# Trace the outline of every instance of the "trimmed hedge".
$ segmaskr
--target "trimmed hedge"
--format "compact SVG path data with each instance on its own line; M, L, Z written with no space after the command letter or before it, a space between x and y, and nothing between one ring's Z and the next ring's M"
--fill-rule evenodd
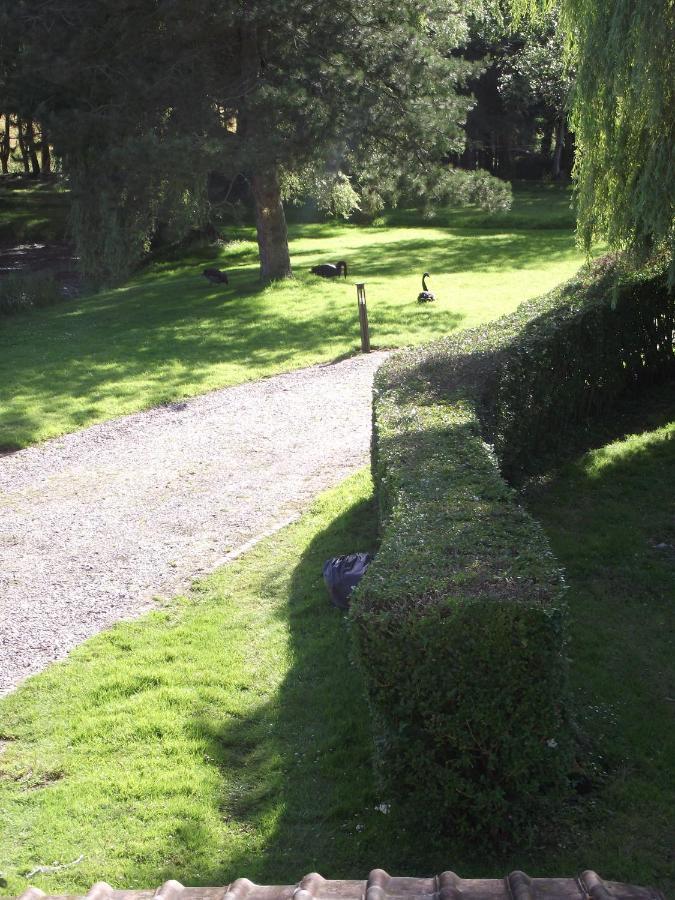
M644 271L616 288L601 262L595 269L596 277L588 283L566 285L554 307L524 326L518 338L509 346L507 358L498 370L498 387L482 414L489 440L494 443L504 473L508 479L537 471L540 461L555 453L558 446L573 443L585 424L612 409L626 392L635 388L641 389L675 375L673 344L673 324L675 317L675 296L668 293L665 274Z
M539 525L521 508L500 470L500 459L513 474L536 468L540 453L560 444L586 417L611 404L629 387L673 375L673 303L660 273L641 277L615 291L601 264L586 281L577 280L493 323L393 357L377 373L374 397L373 466L382 530L382 547L357 590L350 614L373 715L379 772L390 798L409 798L408 810L466 836L521 839L545 808L565 795L573 752L565 678L563 578Z

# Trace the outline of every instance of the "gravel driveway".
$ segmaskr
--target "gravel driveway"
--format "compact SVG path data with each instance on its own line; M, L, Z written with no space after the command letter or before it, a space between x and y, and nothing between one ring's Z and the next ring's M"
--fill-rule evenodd
M196 575L210 570L264 534L295 517L315 495L366 463L369 449L372 376L386 354L377 352L207 394L201 397L121 418L0 458L0 694L5 693L90 636L121 619L131 618L157 605L153 597L175 595Z

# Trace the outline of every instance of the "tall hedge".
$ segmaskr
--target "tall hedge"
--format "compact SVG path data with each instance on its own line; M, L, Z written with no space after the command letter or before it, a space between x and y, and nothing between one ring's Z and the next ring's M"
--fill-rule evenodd
M350 616L373 713L378 765L384 788L392 799L408 799L408 811L470 837L516 838L565 794L572 756L565 668L563 578L540 527L522 508L500 469L501 460L517 473L537 464L538 455L631 386L673 375L673 303L661 274L636 279L616 292L602 272L595 271L497 322L394 357L377 373L374 398L373 471L379 503L382 534L381 548L357 592Z
M641 389L674 375L673 324L675 313L675 296L667 290L665 274L644 271L633 276L617 288L609 279L608 273L585 285L567 287L553 306L525 325L517 339L509 345L507 357L498 370L498 388L491 396L483 412L487 435L494 445L507 478L536 470L540 460L575 438L586 423L612 409L628 390Z

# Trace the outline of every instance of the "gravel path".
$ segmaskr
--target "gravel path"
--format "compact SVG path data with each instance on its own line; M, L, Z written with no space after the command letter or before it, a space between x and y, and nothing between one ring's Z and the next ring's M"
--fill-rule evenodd
M0 458L0 695L65 654L80 642L120 619L131 618L157 605L154 597L175 595L196 575L210 570L264 534L295 517L312 497L366 463L369 449L372 376L386 354L379 352L210 393L201 397L121 418Z

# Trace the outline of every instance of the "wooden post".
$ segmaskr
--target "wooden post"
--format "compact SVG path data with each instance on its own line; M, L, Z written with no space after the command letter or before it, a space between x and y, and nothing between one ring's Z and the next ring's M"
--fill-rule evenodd
M361 337L361 349L363 353L370 353L370 340L366 301L365 287L365 283L356 283Z

